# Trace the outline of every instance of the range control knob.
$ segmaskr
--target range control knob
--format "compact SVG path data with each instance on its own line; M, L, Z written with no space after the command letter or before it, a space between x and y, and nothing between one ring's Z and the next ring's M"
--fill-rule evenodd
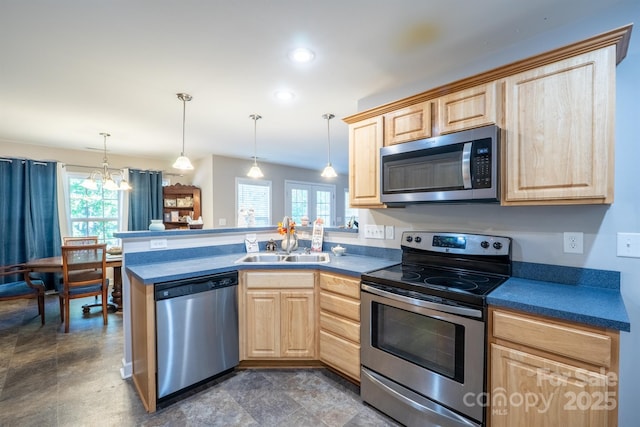
M411 242L413 241L413 237L411 235L407 235L405 240L410 243Z
M422 239L420 236L416 236L415 238L415 242L418 243L419 243L423 240Z
M494 247L497 251L498 250L502 248L502 243L498 242L494 242L493 245L493 249Z
M481 247L485 249L489 247L490 246L489 242L485 241L482 241L480 245Z

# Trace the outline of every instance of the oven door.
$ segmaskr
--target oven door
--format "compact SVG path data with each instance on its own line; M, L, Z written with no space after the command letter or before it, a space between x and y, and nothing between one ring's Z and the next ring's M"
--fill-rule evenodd
M483 423L485 406L477 403L484 390L485 352L485 324L482 318L482 310L429 302L382 290L371 284L363 283L361 295L361 361L364 376L366 368L396 383L400 386L426 397L430 400ZM369 385L363 381L362 392L364 400ZM389 389L389 400L399 392ZM446 412L446 408L436 406L436 412ZM443 423L441 425L468 425L463 423Z

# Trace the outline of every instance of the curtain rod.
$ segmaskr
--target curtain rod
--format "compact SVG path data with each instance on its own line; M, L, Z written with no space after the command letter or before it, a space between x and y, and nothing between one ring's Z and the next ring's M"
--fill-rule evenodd
M48 166L48 164L47 162L37 161L33 161L34 166L35 165L39 165ZM14 159L3 158L0 158L0 162L1 161L12 163ZM26 162L26 159L15 159L16 160L20 160L22 164Z
M90 169L101 169L98 167L92 166L88 166L75 164L61 163L62 167L68 167L66 166L75 167ZM165 171L161 170L153 170L151 171L143 171L146 172L150 172L157 173L161 172L165 175L174 176L176 176L176 174L166 173ZM122 168L115 168L109 167L109 170L114 170L118 171L125 168L130 170L132 169L136 169L129 166L126 166ZM178 175L181 176L183 175Z

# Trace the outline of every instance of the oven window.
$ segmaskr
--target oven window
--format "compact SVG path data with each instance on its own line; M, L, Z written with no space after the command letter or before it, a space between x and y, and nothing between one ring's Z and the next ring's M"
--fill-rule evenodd
M372 302L372 346L412 363L463 383L464 379L464 326L378 303Z

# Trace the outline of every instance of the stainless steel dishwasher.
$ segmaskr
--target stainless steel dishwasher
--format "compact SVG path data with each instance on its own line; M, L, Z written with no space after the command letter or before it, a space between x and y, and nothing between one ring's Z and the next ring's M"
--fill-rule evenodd
M213 377L238 365L239 359L237 286L238 282L238 272L229 272L176 281L155 284L156 318L157 377L157 395L159 401L168 396L173 396L184 389Z

